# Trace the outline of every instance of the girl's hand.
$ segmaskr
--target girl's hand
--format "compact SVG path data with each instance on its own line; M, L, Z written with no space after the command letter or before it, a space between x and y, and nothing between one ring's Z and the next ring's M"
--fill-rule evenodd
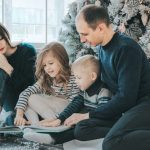
M27 120L20 116L16 116L15 121L14 119L14 124L17 126L22 126L28 124L30 124Z
M54 119L56 120L48 120L44 121L46 120L40 121L40 125L42 126L49 127L56 127L60 125L61 123L62 122L58 119Z

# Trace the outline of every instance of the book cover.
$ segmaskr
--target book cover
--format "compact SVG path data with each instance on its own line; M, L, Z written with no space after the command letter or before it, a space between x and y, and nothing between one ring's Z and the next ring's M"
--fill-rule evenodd
M12 126L0 127L0 133L12 133L10 132L16 133L14 132L18 133L23 132L24 129L27 128L33 129L35 132L41 133L48 132L46 133L51 132L62 132L66 130L70 129L70 127L62 125L57 127L50 127L36 126L31 125L29 126Z

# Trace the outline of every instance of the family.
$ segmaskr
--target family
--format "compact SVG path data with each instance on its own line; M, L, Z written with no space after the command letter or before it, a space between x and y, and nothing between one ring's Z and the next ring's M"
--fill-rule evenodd
M90 55L81 56L70 65L68 55L66 50L62 44L58 42L52 42L48 44L39 52L37 56L34 47L26 43L19 43L15 45L10 41L10 36L6 28L0 24L0 110L5 112L8 115L5 118L6 124L10 123L11 117L14 111L16 112L13 120L13 124L18 125L32 124L36 125L57 127L62 124L73 127L68 130L58 133L37 133L28 128L24 131L24 138L31 141L48 144L61 144L76 139L82 141L86 141L95 139L104 138L103 145L103 150L143 150L150 150L150 122L149 118L150 110L150 63L141 47L132 39L121 33L113 31L107 9L90 4L85 6L79 11L75 21L76 29L79 34L81 42L89 44L97 48L98 54L98 58L94 56Z

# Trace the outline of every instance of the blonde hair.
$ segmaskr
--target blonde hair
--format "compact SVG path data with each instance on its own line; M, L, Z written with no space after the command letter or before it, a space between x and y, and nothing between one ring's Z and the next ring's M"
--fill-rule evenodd
M78 58L78 59L73 62L72 67L72 71L73 71L78 68L79 69L82 71L84 71L95 72L99 77L100 71L100 66L99 61L95 56L91 55L85 55Z
M36 71L35 73L37 80L40 80L40 84L42 88L43 88L46 93L48 93L52 94L54 92L52 88L51 87L53 83L53 78L51 78L47 73L46 74L44 70L43 61L46 55L50 53L51 53L54 58L56 58L60 65L60 71L56 82L59 83L63 83L63 85L65 88L67 83L68 83L70 75L71 75L71 71L69 63L69 58L67 53L63 45L58 42L51 42L42 49L38 55L36 62Z

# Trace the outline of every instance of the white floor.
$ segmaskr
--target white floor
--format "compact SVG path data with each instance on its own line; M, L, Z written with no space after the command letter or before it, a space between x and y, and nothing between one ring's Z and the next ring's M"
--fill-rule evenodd
M102 150L102 145L103 139L97 139L95 140L87 141L83 141L73 140L69 142L64 143L63 146L64 150Z

